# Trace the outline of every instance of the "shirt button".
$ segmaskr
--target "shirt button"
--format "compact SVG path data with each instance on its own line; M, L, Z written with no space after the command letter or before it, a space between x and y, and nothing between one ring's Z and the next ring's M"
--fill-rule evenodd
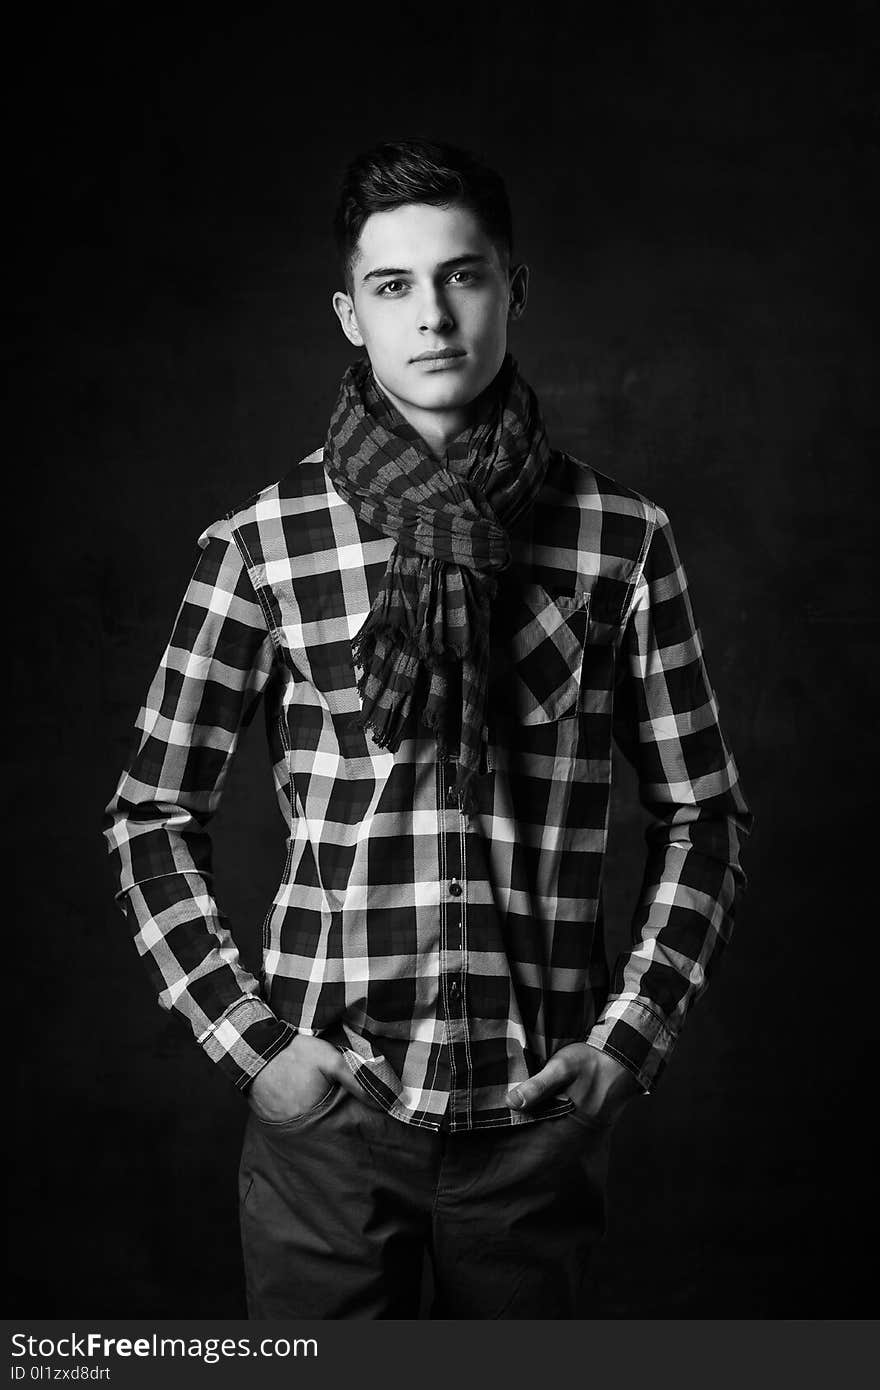
M457 980L453 979L450 984L450 997L454 1000L458 999L460 991L459 985Z
M446 797L448 802L452 803L456 803L458 799L458 795L454 784L447 787Z
M453 879L449 884L449 892L454 896L460 896L463 890L461 885L457 879Z

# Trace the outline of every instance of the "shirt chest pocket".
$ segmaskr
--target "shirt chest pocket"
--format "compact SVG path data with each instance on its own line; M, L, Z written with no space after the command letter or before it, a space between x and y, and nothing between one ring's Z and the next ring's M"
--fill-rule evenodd
M370 753L365 732L357 723L361 708L351 648L351 636L366 616L366 609L360 616L349 618L341 598L330 581L317 600L312 597L306 614L291 581L279 581L273 584L271 594L275 635L285 662L293 672L295 684L289 693L291 709L290 718L297 723L297 738L318 745L328 722L333 724L333 735L344 759L366 759Z
M497 629L498 643L493 654L492 706L498 712L505 713L523 725L545 724L576 716L582 707L583 676L589 629L590 593L551 595L541 584L529 583L518 588L515 600L501 607Z

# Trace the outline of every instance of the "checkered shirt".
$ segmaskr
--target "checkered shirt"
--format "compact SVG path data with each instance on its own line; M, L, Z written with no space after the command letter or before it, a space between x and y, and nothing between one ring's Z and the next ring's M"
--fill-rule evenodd
M396 754L377 747L355 723L360 707L351 643L369 612L395 542L359 520L329 482L320 450L201 534L198 562L137 723L134 751L105 814L104 831L118 881L118 898L164 1007L183 1017L206 1053L242 1090L298 1031L323 1036L339 1049L364 1091L401 1121L436 1130L446 1109L452 1130L526 1123L573 1108L569 1096L555 1096L526 1112L509 1110L504 1096L566 1044L583 1041L617 1058L649 1091L661 1075L688 1013L730 938L737 903L747 883L739 852L754 822L724 733L667 512L646 497L564 453L555 452L534 506L511 530L512 565L501 574L492 616L489 692L477 810L465 815L455 794L455 762L438 756L434 735L413 721ZM264 921L259 979L246 970L213 891L208 829L239 739L263 700L278 800L289 833L284 870ZM613 739L638 772L641 802L650 814L647 860L629 948L608 968L603 939L602 876L607 844Z

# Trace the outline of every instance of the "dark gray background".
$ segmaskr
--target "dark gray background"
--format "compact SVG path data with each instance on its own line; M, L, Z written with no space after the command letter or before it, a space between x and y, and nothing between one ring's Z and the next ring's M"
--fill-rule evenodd
M47 1317L242 1316L235 1175L245 1104L175 1022L159 1011L117 908L98 825L207 524L319 445L349 351L329 307L337 278L327 231L338 177L349 156L377 139L418 132L470 145L505 173L514 204L518 252L532 266L531 304L511 346L542 401L552 440L661 503L673 520L723 717L758 824L744 856L750 882L731 948L653 1100L633 1104L615 1132L609 1237L597 1263L587 1316L859 1317L870 1313L873 1188L869 1155L876 895L869 893L877 684L869 487L878 429L868 297L877 166L876 54L867 42L868 6L838 6L811 30L795 7L744 5L700 19L668 5L599 19L578 5L534 7L531 19L491 5L318 16L297 30L281 8L203 25L82 12L14 44L13 158L23 176L24 230L11 264L20 315L11 364L23 425L12 445L8 544L23 543L7 596L14 694L7 758L13 909L7 920L16 1105L12 1130L13 1313ZM284 855L259 719L246 740L216 824L218 890L249 965ZM608 878L611 950L623 942L641 878L643 815L621 765Z

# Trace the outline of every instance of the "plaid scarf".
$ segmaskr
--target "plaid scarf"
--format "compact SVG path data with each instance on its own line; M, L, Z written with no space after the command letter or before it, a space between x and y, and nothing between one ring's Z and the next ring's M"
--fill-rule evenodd
M458 756L457 788L465 810L476 810L471 780L481 769L488 676L491 605L497 590L496 574L509 566L510 554L507 531L530 507L545 477L550 451L537 399L508 353L488 393L488 417L468 430L466 476L459 476L431 455L424 441L376 385L368 360L352 364L343 377L327 435L323 463L335 487L360 519L397 541L371 611L352 643L353 657L364 673L357 680L363 710L355 723L371 730L377 746L398 749L411 708L436 736L439 754Z

